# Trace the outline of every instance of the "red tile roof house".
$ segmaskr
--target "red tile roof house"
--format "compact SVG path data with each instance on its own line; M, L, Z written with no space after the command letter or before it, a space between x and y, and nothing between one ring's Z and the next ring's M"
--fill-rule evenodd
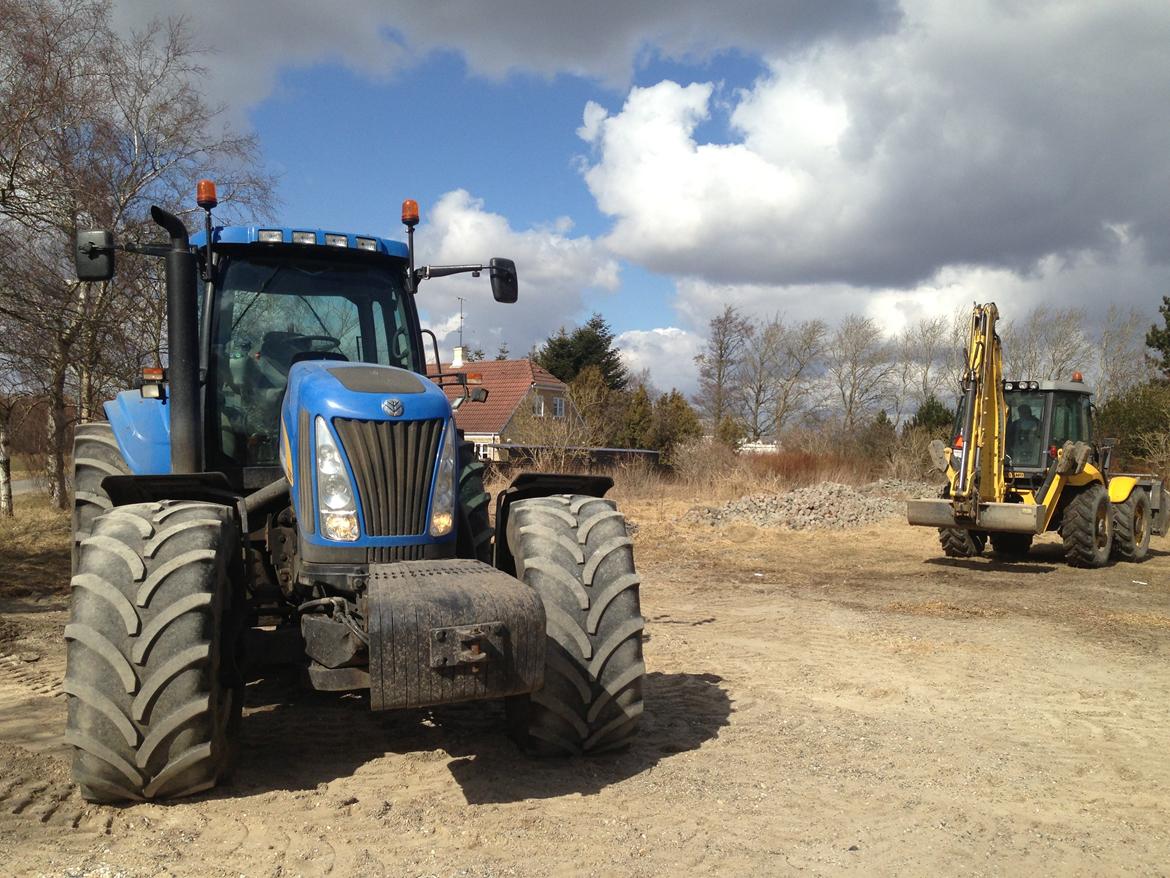
M506 451L488 446L505 442L514 420L527 407L537 417L564 418L570 404L567 396L568 388L562 381L528 359L463 362L464 349L456 348L453 363L443 365L443 372L459 372L482 375L482 386L489 391L487 402L466 401L455 412L456 425L463 431L467 440L475 443L477 455L483 459L497 460L506 459ZM449 399L454 400L464 394L461 387L449 386L444 388ZM429 364L428 373L435 374L435 367Z

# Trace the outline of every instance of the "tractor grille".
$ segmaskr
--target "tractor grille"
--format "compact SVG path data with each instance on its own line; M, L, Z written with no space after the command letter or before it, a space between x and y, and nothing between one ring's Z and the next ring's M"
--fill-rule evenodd
M408 421L371 421L336 418L333 422L352 468L368 536L401 536L423 534L427 526L426 513L442 428L442 420Z

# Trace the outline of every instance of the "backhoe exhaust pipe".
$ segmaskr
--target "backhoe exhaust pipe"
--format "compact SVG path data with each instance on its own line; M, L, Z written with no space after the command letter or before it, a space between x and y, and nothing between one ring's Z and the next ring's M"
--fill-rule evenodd
M187 228L179 218L160 207L152 206L151 216L155 223L167 231L171 238L171 249L165 258L168 328L168 355L167 380L169 387L171 461L172 474L202 473L202 425L199 394L199 355L196 290L196 258L190 251Z

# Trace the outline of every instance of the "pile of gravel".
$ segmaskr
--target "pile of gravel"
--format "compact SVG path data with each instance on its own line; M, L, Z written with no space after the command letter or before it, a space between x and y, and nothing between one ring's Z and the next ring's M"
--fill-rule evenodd
M750 495L716 507L695 507L687 512L683 520L715 526L741 521L762 528L784 527L795 530L812 529L843 529L860 527L905 514L905 498L936 495L935 487L916 483L885 480L859 489L838 483L827 482L781 494L764 494Z

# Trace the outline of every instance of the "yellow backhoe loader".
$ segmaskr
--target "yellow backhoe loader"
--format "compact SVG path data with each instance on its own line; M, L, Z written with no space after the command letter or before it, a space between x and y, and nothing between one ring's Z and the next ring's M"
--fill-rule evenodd
M937 439L931 446L932 461L948 478L940 498L908 500L908 521L913 525L937 527L944 554L956 558L981 554L988 539L998 556L1024 556L1034 536L1049 531L1059 531L1069 565L1098 568L1113 560L1139 561L1147 555L1151 534L1165 534L1170 514L1170 505L1162 481L1153 475L1110 473L1110 460L1115 440L1094 437L1091 394L1080 373L1073 373L1071 381L1004 380L1001 344L995 328L998 312L993 302L973 308L962 393L950 446Z

